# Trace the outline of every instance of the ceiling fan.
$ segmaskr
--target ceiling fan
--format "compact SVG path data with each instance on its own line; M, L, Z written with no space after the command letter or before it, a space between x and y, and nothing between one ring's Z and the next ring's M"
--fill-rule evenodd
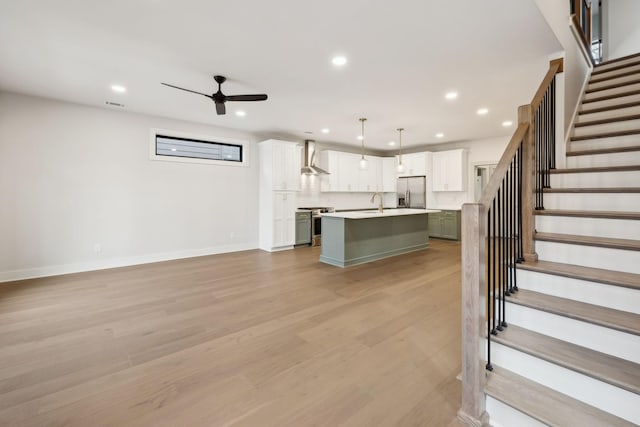
M160 83L166 86L197 94L202 95L214 101L216 108L217 115L223 115L226 113L225 102L230 101L262 101L267 100L268 96L265 94L232 95L226 95L221 92L221 85L226 81L226 77L219 75L215 75L214 79L218 84L218 91L210 95L165 83Z

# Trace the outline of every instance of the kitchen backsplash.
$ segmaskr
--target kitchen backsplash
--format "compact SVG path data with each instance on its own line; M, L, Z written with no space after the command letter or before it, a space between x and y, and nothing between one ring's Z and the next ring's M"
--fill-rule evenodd
M306 207L319 206L323 206L333 207L338 210L353 209L365 209L375 207L379 204L376 198L375 203L371 203L372 192L356 193L358 192L320 192L320 186L321 176L311 175L301 175L301 190L297 196L297 205ZM396 193L384 193L384 207L396 207Z

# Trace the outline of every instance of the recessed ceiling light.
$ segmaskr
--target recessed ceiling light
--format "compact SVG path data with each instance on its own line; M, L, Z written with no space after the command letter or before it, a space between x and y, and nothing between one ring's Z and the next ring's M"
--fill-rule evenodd
M456 99L458 97L458 93L454 91L452 91L447 93L446 92L445 97L446 99L451 100Z
M242 117L246 116L246 112L242 110L238 110L235 112L236 116L241 117Z
M503 127L508 127L512 126L513 122L511 121L504 121L502 124Z
M347 61L346 57L342 56L334 56L331 61L334 66L342 66L346 65Z
M325 128L321 129L321 132L325 134L327 134L331 131L330 130L329 128Z
M435 134L435 137L438 138L443 138L444 136L444 134L440 132L440 133Z
M124 86L115 84L111 86L111 90L118 93L124 93L126 92L126 88Z
M171 148L172 153L173 152L176 152L178 150L175 148Z
M391 141L389 142L388 143L389 146L394 146L396 145L395 141Z
M484 115L488 114L489 110L486 108L481 108L477 110L477 114L480 115Z
M362 135L358 135L357 138L357 140L363 140L363 136Z

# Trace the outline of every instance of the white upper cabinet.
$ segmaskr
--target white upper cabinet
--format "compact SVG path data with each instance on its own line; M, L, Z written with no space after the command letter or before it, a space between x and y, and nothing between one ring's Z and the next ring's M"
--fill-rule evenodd
M320 154L320 166L331 174L322 176L320 186L322 192L380 192L384 191L393 192L395 191L395 158L384 158L366 155L367 166L364 170L360 168L361 155L357 154L328 150L323 150ZM389 165L393 164L394 166L390 169L394 171L392 175L387 176L387 185L385 190L383 182L384 168L385 161Z
M363 170L359 168L360 157L358 157L358 170L359 174L358 187L358 191L365 192L375 192L382 191L382 158L370 156L365 156L367 160L367 167Z
M268 140L260 143L260 151L262 166L262 171L261 178L271 182L271 189L275 191L300 191L301 159L302 147L293 142L274 140Z
M397 192L397 163L396 158L392 157L387 158L382 158L382 192Z
M426 176L427 170L427 152L422 152L418 153L404 154L402 156L402 163L404 167L403 172L398 172L398 176Z
M467 179L467 150L461 149L438 152L432 153L432 191L465 191Z

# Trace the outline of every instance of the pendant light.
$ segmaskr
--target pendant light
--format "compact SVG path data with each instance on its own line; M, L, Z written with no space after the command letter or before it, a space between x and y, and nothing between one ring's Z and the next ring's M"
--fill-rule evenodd
M405 128L398 128L397 130L399 133L399 151L398 164L397 171L400 173L404 172L404 166L402 162L402 132Z
M361 123L361 142L362 140L361 158L359 164L359 166L361 170L365 170L367 167L367 161L364 155L364 149L365 151L364 142L364 124L367 119L365 118L360 118L359 120Z

